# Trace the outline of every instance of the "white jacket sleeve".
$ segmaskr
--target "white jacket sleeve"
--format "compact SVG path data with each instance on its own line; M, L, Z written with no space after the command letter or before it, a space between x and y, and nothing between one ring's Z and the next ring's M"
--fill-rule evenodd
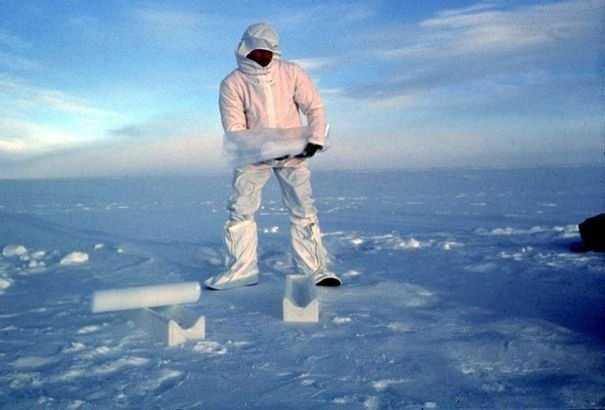
M227 132L244 130L247 128L247 124L243 99L239 94L232 81L229 81L229 76L220 84L219 105L223 129Z
M297 66L294 99L295 102L306 117L308 125L311 130L311 135L308 141L325 147L326 141L326 120L323 101L321 97L310 79L303 69Z

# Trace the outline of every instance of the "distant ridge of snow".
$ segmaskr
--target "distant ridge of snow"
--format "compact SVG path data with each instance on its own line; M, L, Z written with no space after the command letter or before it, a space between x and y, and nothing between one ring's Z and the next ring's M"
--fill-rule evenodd
M550 228L541 226L534 226L530 228L523 229L508 227L500 228L496 228L489 230L482 228L475 229L475 234L484 235L502 236L513 235L523 235L554 232L562 234L565 237L576 236L579 230L577 225L568 225L566 226L555 226Z

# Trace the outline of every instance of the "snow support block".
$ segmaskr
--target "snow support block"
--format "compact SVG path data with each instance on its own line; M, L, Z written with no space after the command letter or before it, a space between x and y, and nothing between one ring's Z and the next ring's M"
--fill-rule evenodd
M154 338L160 340L165 344L170 347L178 346L190 340L200 340L205 339L205 316L197 316L187 310L174 306L167 309L156 309L146 308L134 310L127 313L132 321L140 328Z
M163 306L190 303L195 303L199 300L201 292L201 285L197 282L185 282L181 283L149 286L124 288L104 290L94 292L91 301L91 309L93 313L107 312Z
M287 322L319 322L319 303L316 294L316 288L311 276L304 275L288 275L286 278L285 292L283 300L283 319Z

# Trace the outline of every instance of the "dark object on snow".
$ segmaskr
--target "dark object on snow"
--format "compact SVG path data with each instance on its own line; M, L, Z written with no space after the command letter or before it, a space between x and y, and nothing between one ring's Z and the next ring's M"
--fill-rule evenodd
M605 214L601 214L587 219L583 222L579 224L580 235L585 247L591 250L601 252L605 252Z

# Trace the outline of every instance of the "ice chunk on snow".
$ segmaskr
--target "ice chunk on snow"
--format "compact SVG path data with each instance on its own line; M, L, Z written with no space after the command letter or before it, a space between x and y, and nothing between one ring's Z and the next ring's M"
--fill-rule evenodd
M45 266L44 262L40 262L36 260L33 259L29 261L28 266L30 269L34 269L41 266Z
M392 385L397 384L402 384L407 382L409 380L403 379L396 379L398 380L390 379L384 379L386 380L381 380L373 382L372 381L372 385L376 391L380 392L384 391Z
M31 255L31 258L38 260L42 259L46 256L46 252L41 250L30 253L32 254Z
M267 234L270 233L278 233L279 231L279 227L277 226L273 226L270 228L265 228L264 227L263 232Z
M78 334L82 335L83 334L88 334L96 332L102 328L100 326L92 325L88 325L90 326L86 326L78 330L77 333Z
M54 362L58 359L51 357L29 356L30 357L24 356L26 357L21 357L12 362L11 366L15 368L38 368Z
M118 372L116 371L120 370L125 367L139 367L145 365L149 360L148 358L135 356L127 356L108 363L94 368L93 371L94 374L99 374L103 375Z
M406 249L420 249L422 245L419 241L414 238L410 238L409 240L401 240L398 245L399 248Z
M0 290L9 288L11 286L11 282L8 280L1 278L0 279Z
M223 346L216 342L210 341L203 341L198 343L192 348L195 352L208 354L219 355L224 355L227 353L227 349Z
M2 255L6 257L10 257L19 256L25 255L27 252L27 248L22 245L15 244L12 244L5 246L2 252Z
M362 273L356 270L350 270L343 274L344 277L353 277L360 276Z
M89 256L87 253L83 252L71 252L60 260L60 265L68 265L84 263L88 261L89 260Z
M441 249L444 250L451 250L454 248L459 247L463 247L463 244L453 241L446 241L441 245Z
M395 321L388 324L386 327L394 332L405 333L413 332L414 328L413 324L404 322Z
M78 352L82 351L86 349L86 345L80 342L71 342L70 346L64 348L62 352L65 353L69 353Z

